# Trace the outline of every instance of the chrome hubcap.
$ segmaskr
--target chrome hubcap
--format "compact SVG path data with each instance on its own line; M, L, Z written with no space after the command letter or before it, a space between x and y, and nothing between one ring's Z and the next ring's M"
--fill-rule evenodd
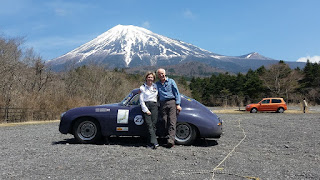
M84 140L90 140L94 138L97 132L97 130L96 126L93 122L87 121L85 121L81 123L78 128L78 131L77 131L80 138Z
M191 131L190 127L184 124L180 125L178 125L176 130L176 134L177 138L181 139L185 139L189 137L191 132Z

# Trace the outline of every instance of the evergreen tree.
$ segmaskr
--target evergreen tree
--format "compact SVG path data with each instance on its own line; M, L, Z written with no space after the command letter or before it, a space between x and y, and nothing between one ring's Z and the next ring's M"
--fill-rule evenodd
M260 79L257 72L253 71L254 70L249 69L245 77L246 78L246 82L244 84L244 89L246 90L244 94L245 95L246 95L252 99L256 100L261 98L262 91L263 93L264 91L263 83Z

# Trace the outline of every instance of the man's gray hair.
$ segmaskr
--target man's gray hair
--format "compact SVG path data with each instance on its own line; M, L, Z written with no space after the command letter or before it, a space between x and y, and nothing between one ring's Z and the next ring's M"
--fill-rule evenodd
M165 74L166 74L166 73L165 69L161 68L160 67L157 71L157 75L159 70L163 70Z

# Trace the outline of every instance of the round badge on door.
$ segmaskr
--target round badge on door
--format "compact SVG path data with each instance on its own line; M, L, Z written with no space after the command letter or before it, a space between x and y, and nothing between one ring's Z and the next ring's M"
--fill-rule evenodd
M144 123L144 119L143 119L142 115L137 115L136 117L135 115L134 121L136 125L142 125Z

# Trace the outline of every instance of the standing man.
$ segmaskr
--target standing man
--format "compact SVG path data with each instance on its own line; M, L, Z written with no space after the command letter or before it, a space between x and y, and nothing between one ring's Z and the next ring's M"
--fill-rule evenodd
M179 113L182 109L180 105L181 101L181 99L179 91L177 86L174 80L170 78L166 77L166 73L164 69L161 68L157 70L157 73L159 80L156 84L157 85L160 104L160 112L162 117L165 122L166 128L168 132L168 136L167 147L170 148L174 146L175 137L176 131L177 113Z
M303 100L303 113L307 112L306 111L307 105L308 107L305 97Z

